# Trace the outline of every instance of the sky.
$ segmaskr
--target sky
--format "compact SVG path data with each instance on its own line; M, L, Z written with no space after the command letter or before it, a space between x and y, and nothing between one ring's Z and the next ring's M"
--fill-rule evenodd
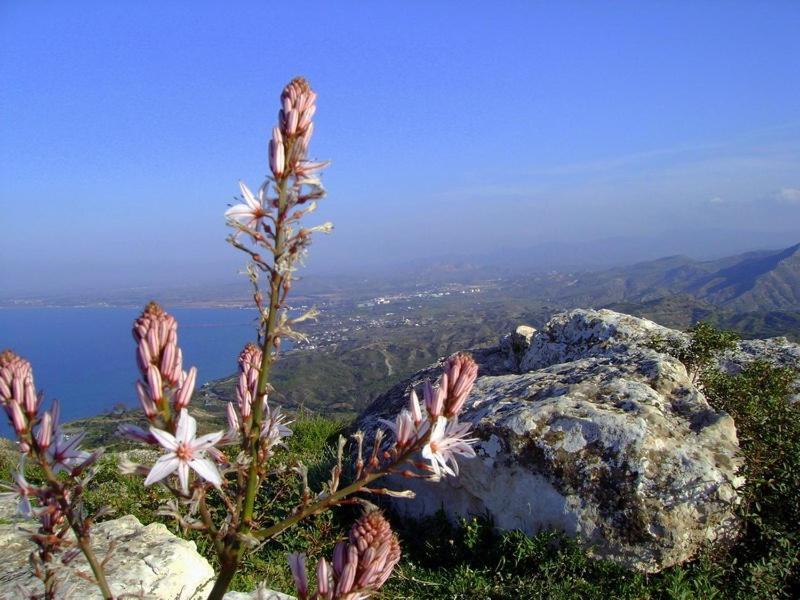
M312 246L307 265L311 273L334 273L460 256L510 256L536 267L538 247L579 245L591 259L594 240L625 239L633 258L655 252L714 255L757 247L781 247L800 240L800 2L598 2L346 1L326 2L0 2L0 278L4 294L226 281L235 278L245 258L225 244L224 209L235 200L239 179L257 187L267 173L266 149L282 86L295 75L305 75L319 94L312 156L333 161L323 178L330 193L317 212L318 221L334 221L334 233Z

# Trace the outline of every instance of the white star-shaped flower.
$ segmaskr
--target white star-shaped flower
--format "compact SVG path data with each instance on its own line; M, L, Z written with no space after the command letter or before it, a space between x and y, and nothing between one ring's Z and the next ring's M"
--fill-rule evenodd
M475 453L471 445L478 440L465 437L472 425L468 423L460 424L455 419L449 422L444 416L439 416L435 423L428 442L423 448L422 456L431 462L430 466L436 476L440 478L443 474L454 475L458 474L458 466L455 455L460 455L468 457L474 457Z
M240 187L244 203L237 204L229 208L225 213L226 218L238 222L247 227L252 229L254 224L267 214L262 202L263 192L259 193L258 199L243 182L240 182Z
M206 451L219 442L223 435L222 431L206 435L196 438L196 420L183 408L180 413L175 435L154 427L149 428L151 433L168 452L159 458L151 469L145 481L146 486L158 482L177 470L182 491L188 494L189 469L194 470L199 476L217 487L221 485L221 476L214 462L205 456Z

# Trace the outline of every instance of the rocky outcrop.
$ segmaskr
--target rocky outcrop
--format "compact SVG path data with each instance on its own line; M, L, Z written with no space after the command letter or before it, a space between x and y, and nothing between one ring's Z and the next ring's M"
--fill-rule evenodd
M737 374L749 363L755 360L765 361L777 367L787 367L800 370L800 344L792 343L784 337L777 337L761 340L744 340L739 342L736 349L723 354L717 365L724 371L730 374ZM789 399L793 402L800 402L800 375L794 382L795 394Z
M654 572L689 559L705 542L731 540L737 528L734 512L742 480L737 475L740 464L735 426L729 415L712 410L678 359L650 348L652 337L682 338L683 334L634 317L609 311L578 310L557 315L527 340L517 332L498 347L472 352L480 367L479 378L465 408L463 420L473 421L478 439L478 458L461 461L461 477L434 484L403 479L393 483L416 490L417 500L397 502L398 509L419 517L443 508L449 515L489 515L497 527L533 534L542 529L558 529L577 537L593 556L611 559L641 571ZM370 431L380 418L390 418L405 402L409 387L440 373L437 365L388 391L360 417L361 426Z

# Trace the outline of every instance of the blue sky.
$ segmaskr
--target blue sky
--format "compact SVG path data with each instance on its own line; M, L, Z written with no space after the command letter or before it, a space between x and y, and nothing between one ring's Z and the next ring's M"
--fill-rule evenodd
M312 155L334 161L324 178L330 193L317 215L337 225L333 235L313 247L309 267L324 272L450 254L478 254L613 237L672 240L678 253L683 239L711 229L741 245L800 242L800 6L799 2L365 2L5 2L0 3L0 190L3 230L0 240L0 273L6 291L53 291L75 286L166 285L187 280L217 282L232 278L243 259L225 244L224 210L236 192L239 178L257 186L266 173L266 140L276 115L280 87L295 74L306 75L320 95Z

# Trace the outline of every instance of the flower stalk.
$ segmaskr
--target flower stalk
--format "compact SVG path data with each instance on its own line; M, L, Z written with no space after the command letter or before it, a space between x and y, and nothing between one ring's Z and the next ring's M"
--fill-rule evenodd
M82 492L92 475L91 468L102 453L102 449L91 453L80 450L79 445L85 433L76 433L68 439L59 426L59 405L55 401L51 409L40 416L42 396L36 392L31 364L9 350L0 353L0 403L5 409L16 435L21 458L12 491L21 498L17 510L25 516L38 518L40 525L38 532L30 537L40 550L32 556L35 565L34 574L41 579L45 590L44 597L48 600L57 598L59 585L55 570L49 566L57 553L62 552L62 562L69 562L69 550L72 544L64 535L71 529L75 537L75 542L91 568L95 581L105 600L112 600L113 596L102 566L91 547L90 534L93 517L83 517ZM38 464L45 476L45 482L37 487L25 481L24 470L26 459ZM67 473L63 480L57 476L59 472ZM37 501L36 508L30 503L31 497Z

